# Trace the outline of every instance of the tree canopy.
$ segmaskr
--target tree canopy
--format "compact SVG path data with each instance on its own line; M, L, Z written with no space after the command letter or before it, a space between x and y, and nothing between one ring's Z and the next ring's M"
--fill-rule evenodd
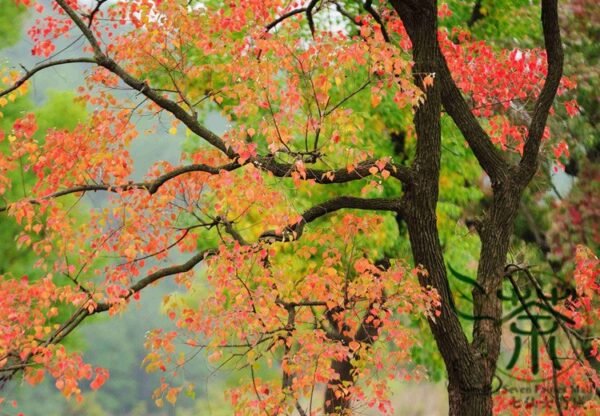
M17 0L36 17L29 33L37 66L5 69L0 78L0 111L15 114L30 81L42 72L74 65L85 67L85 80L71 100L79 109L76 122L49 121L43 126L35 112L25 111L0 132L0 214L10 219L16 242L36 271L30 274L10 261L0 262L0 388L20 374L32 386L49 377L66 397L80 399L84 388L100 389L110 375L62 341L93 315L116 316L167 279L178 287L161 301L171 325L146 333L147 356L142 360L147 371L163 374L152 396L157 405L174 404L182 394L193 396L197 387L186 375L186 364L201 352L217 368L237 369L242 380L227 392L236 414L351 414L364 406L393 415L389 380L419 380L435 373L436 359L443 364L451 415L483 415L504 411L519 413L525 408L562 414L591 414L598 409L597 339L593 335L598 313L598 231L581 226L598 217L592 178L554 213L555 229L539 225L535 217L546 205L531 203L556 186L548 175L571 163L569 145L577 145L563 133L584 128L568 120L580 113L575 80L562 75L565 64L557 0L527 6L524 21L507 19L508 14L479 0L467 9L461 2L411 1L179 1L145 0L106 2ZM511 375L522 380L541 374L533 401L524 403L496 382L503 354L503 327L507 319L528 319L531 339L539 337L541 361L511 360ZM169 163L160 156L142 179L134 178L130 143L148 133L186 136L179 163ZM546 269L564 277L550 283L568 295L550 298L534 267L511 256L521 240L536 244L536 259L549 262ZM514 30L523 36L523 45L508 47L480 23L486 18L502 31ZM554 344L541 326L541 310L551 319L564 343ZM503 312L504 291L509 290L522 318ZM223 134L209 127L211 116L227 123ZM152 119L151 128L139 129L140 119ZM577 219L565 230L565 214ZM102 195L100 203L91 204L91 195ZM68 47L57 47L57 39L66 39Z

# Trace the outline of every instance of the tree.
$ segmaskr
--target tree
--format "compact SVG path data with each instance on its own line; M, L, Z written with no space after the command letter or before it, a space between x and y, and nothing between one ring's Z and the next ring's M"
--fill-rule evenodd
M132 1L108 6L101 0L90 7L75 1L54 0L51 13L30 1L20 1L42 15L30 32L34 44L32 54L47 58L31 69L4 77L3 106L39 71L71 64L92 65L78 98L94 111L75 131L57 129L36 138L36 121L30 114L16 121L8 135L9 150L0 161L3 173L23 164L39 178L25 199L10 202L2 209L24 227L17 241L38 253L42 279L5 275L0 284L3 312L0 367L3 382L21 370L32 385L49 373L66 396L80 396L80 379L92 379L91 388L100 388L108 374L83 363L79 355L66 351L59 343L91 315L118 313L150 286L171 275L189 294L166 298L163 305L177 330L157 330L148 335L147 370L169 372L180 377L188 355L204 349L218 366L233 364L249 370L249 382L230 392L232 403L243 413L347 414L359 400L390 413L385 376L419 372L408 366L410 346L417 342L410 321L424 315L447 369L450 415L492 414L492 386L501 346L502 301L497 295L504 282L515 283L513 276L529 270L506 263L515 218L526 188L535 176L545 147L552 147L557 158L568 151L564 143L551 138L546 125L556 94L567 96L573 82L562 77L563 57L556 0L541 1L544 50L495 50L461 30L438 30L438 20L450 11L434 1L344 2L310 0L304 4L271 1ZM476 162L490 184L490 204L468 221L480 239L476 282L473 286L473 333L467 336L457 312L449 284L438 224L445 162L442 129L446 113L452 120L470 149L453 166L455 178L472 182ZM126 147L138 134L132 117L149 115L169 124L174 135L182 124L190 138L178 167L159 161L142 181L131 181L132 161ZM597 286L597 259L582 249L578 262L577 294L559 310L575 328L583 325ZM106 205L92 209L84 227L74 221L62 197L106 192ZM85 42L79 57L59 58L52 39L76 32ZM593 391L597 376L579 355L569 375ZM154 396L174 403L179 393L194 390L183 378L183 384L161 383ZM257 378L255 366L276 359L283 374L278 381ZM554 387L549 393L560 413L579 410L562 402L554 361L549 359ZM228 130L219 136L203 123L210 111L228 119ZM315 386L325 386L323 405L312 405ZM206 283L197 283L194 267L206 264ZM414 266L401 260L407 235ZM182 264L172 261L175 252L190 253ZM55 320L59 307L72 313L66 320ZM4 174L0 179L2 193L13 184ZM71 286L57 286L57 276L70 280ZM575 113L576 103L565 101L566 112ZM97 263L107 255L117 259L109 265ZM124 89L135 93L126 97L115 92Z

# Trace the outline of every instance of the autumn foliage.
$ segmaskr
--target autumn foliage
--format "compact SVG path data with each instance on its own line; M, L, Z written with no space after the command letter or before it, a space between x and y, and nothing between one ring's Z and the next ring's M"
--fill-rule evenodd
M1 78L0 108L26 94L27 80L48 67L80 63L86 66L85 82L76 93L90 113L74 130L51 129L41 138L33 115L23 115L0 138L6 145L0 155L0 196L21 185L10 179L8 172L23 169L36 177L25 198L6 199L2 211L22 227L16 243L35 252L40 278L4 274L0 281L0 383L22 370L26 381L33 385L50 376L65 396L80 399L84 388L99 389L109 375L60 343L90 315L121 313L161 279L172 279L182 289L163 300L162 308L174 324L172 329L156 329L147 335L145 369L166 373L154 396L159 406L195 389L181 374L181 368L200 350L213 365L242 368L245 382L228 393L237 414L316 414L348 411L358 402L392 415L388 380L421 380L427 371L411 362L410 348L420 343L418 320L444 326L449 301L430 265L391 256L403 216L409 224L418 224L419 210L404 199L417 198L420 178L431 174L436 194L439 172L429 166L417 116L440 96L444 106L444 71L423 70L413 56L413 35L397 11L414 2L367 2L364 7L348 2L300 2L241 0L226 2L151 1L87 2L56 0L49 11L34 1L18 1L30 9L36 20L28 32L33 44L31 53L44 61L26 72L6 71ZM559 162L569 155L568 145L542 124L538 146L529 126L532 103L539 101L549 75L547 50L498 50L461 28L436 31L440 51L469 111L465 118L483 127L477 140L464 137L497 191L507 171L529 178L515 180L515 195L522 192L535 171L539 149ZM188 138L179 165L159 160L139 181L134 180L129 144L143 134L135 124L141 115L155 117L152 131L172 135L185 132ZM591 252L578 248L574 278L578 293L559 309L577 323L568 331L578 331L597 322L598 261ZM578 357L569 358L578 362L557 381L591 391L599 385L597 374ZM555 110L575 116L579 110L570 93L575 83L563 76L556 88ZM58 39L85 38L79 59L56 56ZM390 152L389 135L401 128L406 132L407 155ZM218 113L228 124L220 136L205 126L206 115ZM279 379L260 379L254 369L264 365L282 370ZM514 409L514 402L500 393L495 410ZM550 387L537 408L552 409L555 401ZM562 405L566 415L597 407L591 402L582 407ZM92 205L85 195L105 195L101 204ZM451 13L445 4L439 8L440 21ZM495 268L501 274L507 250Z

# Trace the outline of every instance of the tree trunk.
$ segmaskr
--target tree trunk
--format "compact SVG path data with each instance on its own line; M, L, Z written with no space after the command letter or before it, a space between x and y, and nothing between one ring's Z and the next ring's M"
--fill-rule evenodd
M354 369L349 359L345 359L340 361L336 360L332 362L332 368L339 376L339 378L335 380L331 380L325 392L324 409L325 414L332 415L344 415L350 410L351 400L351 396L347 390L354 382L354 378L352 373Z
M457 385L450 384L448 387L449 403L449 416L472 416L491 415L493 403L492 398L491 387L489 391L467 391L463 390Z
M438 292L441 302L441 315L429 320L429 324L446 367L449 383L448 391L450 416L478 415L492 415L492 382L500 345L500 304L495 292L501 279L510 233L506 239L503 232L500 243L487 246L480 255L491 257L481 262L478 277L489 282L484 294L477 294L475 312L489 314L489 318L481 326L480 335L489 334L490 340L481 344L481 348L469 343L454 308L437 227L436 207L438 199L441 155L441 93L442 85L439 79L434 79L433 86L425 87L422 81L425 74L440 74L442 59L437 41L437 22L435 0L419 2L420 10L407 6L403 1L392 2L403 21L413 44L413 53L415 81L426 93L425 102L416 109L414 122L417 139L417 147L414 165L416 172L413 185L405 187L402 214L407 223L414 263L423 267L425 271L419 274L420 284L424 287L433 287ZM504 226L506 217L501 217Z
M489 137L472 114L455 83L437 42L437 0L389 0L400 17L412 42L415 82L426 94L426 101L416 109L414 123L417 139L417 147L413 169L415 173L413 182L405 187L401 215L407 224L415 265L424 267L425 271L419 275L420 285L437 289L441 302L441 315L428 321L447 370L450 415L491 415L493 407L491 384L496 370L501 341L502 303L498 294L505 274L504 270L515 218L523 191L537 170L539 147L548 114L562 75L562 53L556 0L543 0L542 5L542 22L548 59L548 76L536 104L520 164L516 166L509 164L493 145ZM473 289L474 326L472 343L468 342L454 309L437 228L436 208L438 199L441 151L441 134L440 121L442 100L445 107L465 137L484 171L490 176L494 195L492 204L477 228L482 243L477 274L477 284ZM435 75L433 86L427 88L423 83L423 77L429 74Z

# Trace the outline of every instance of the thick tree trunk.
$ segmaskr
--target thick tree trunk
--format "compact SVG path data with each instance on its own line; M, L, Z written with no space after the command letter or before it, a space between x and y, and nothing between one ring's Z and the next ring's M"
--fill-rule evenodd
M423 210L417 216L407 220L415 262L424 266L428 273L419 277L423 286L432 285L442 297L441 315L429 323L438 347L446 366L448 376L449 412L451 416L475 415L479 416L492 414L492 382L500 344L500 326L496 324L499 320L490 321L490 325L483 328L480 335L488 334L490 338L481 350L468 342L452 306L451 295L447 283L446 272L437 235L433 214L427 215L431 220L424 219ZM481 309L487 311L500 305L491 299L497 297L493 296L480 301L490 306ZM488 347L493 353L488 356L482 350ZM420 207L416 207L415 211L419 212ZM502 313L498 309L497 314Z
M435 0L419 2L420 10L401 2L392 2L404 22L413 44L413 53L415 82L423 88L426 94L426 100L416 111L414 121L417 138L417 146L414 168L416 172L413 185L405 187L403 216L407 224L415 264L423 266L426 271L418 276L422 287L433 286L441 297L441 315L428 321L438 347L446 366L449 383L449 403L450 415L492 415L492 380L500 344L500 303L496 296L497 282L501 282L504 259L509 241L502 238L501 243L481 255L493 255L489 261L483 261L482 275L495 274L484 297L479 295L475 301L484 304L475 308L490 314L489 318L481 328L482 332L491 334L490 339L481 349L469 343L454 309L454 304L449 286L437 225L436 209L438 198L441 155L441 95L442 83L436 78L433 85L427 88L422 84L422 77L428 74L440 74L441 57L437 42L437 22ZM486 349L493 353L488 356Z
M449 401L449 416L472 416L491 415L493 402L492 401L491 388L489 392L483 392L463 391L459 386L450 384L448 387Z
M389 0L400 17L412 42L415 82L426 92L426 101L416 109L414 121L417 138L417 147L414 165L414 181L405 187L402 215L407 224L415 264L423 266L426 271L419 276L421 285L435 287L441 298L441 316L429 320L429 324L447 369L450 415L491 415L493 406L491 386L500 353L502 305L498 292L501 287L514 221L523 191L537 170L539 148L547 116L562 75L562 54L556 0L542 0L542 20L549 67L548 76L536 105L522 159L517 168L506 162L472 114L453 80L437 41L437 0ZM440 170L441 148L440 116L442 99L446 109L462 132L482 167L491 179L494 195L493 201L483 220L477 227L482 244L477 275L478 284L473 290L474 317L473 341L469 344L454 309L437 228L436 210ZM435 74L434 85L428 88L423 85L421 78L427 74Z

